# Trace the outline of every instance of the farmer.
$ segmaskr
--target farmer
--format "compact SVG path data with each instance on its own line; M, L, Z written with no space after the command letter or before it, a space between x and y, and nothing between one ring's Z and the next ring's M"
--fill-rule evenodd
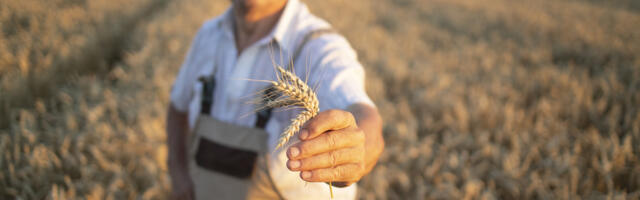
M374 167L384 147L381 131L382 121L375 106L365 92L363 68L357 60L356 54L344 37L334 32L327 22L311 14L306 6L298 0L233 0L232 5L224 14L205 23L198 31L171 90L167 121L168 163L172 186L171 198L179 199L329 199L330 191L328 183L333 183L332 191L335 199L354 199L356 195L356 183ZM291 68L316 91L320 105L320 113L306 123L301 130L282 148L275 149L279 136L299 110L282 108L260 110L261 103L246 103L268 90L269 83L249 80L276 80L272 61L287 68ZM266 101L270 97L258 98Z

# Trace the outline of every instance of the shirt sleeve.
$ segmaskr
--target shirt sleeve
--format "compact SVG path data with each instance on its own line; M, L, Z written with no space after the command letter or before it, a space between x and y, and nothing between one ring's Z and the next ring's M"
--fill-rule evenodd
M303 52L307 55L316 56L316 59L311 58L312 64L312 73L309 80L309 86L314 87L319 100L321 111L329 109L345 109L349 106L356 103L362 103L376 107L373 102L366 93L365 88L365 73L362 65L358 62L356 53L351 47L344 37L337 35L328 35L317 39L319 41L310 42L308 47L305 47L310 54L306 54L308 52Z
M170 101L173 106L178 110L182 112L187 112L192 98L194 94L193 87L198 71L196 63L197 55L199 51L198 49L202 41L203 29L200 29L191 44L191 46L180 69L171 89L170 96Z

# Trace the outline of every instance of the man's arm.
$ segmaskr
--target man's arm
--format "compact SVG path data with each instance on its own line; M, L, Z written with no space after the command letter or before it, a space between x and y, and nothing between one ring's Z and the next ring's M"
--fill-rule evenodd
M188 171L187 148L188 119L187 114L178 110L171 104L169 105L167 117L167 125L166 129L167 133L168 157L168 166L172 184L172 191L171 195L172 199L194 199L193 188L193 184Z
M333 182L337 186L348 186L358 181L372 170L384 148L384 141L382 135L382 119L374 107L364 104L356 104L349 106L348 111L342 110L331 110L323 111L306 123L299 135L301 141L291 146L286 153L290 160L286 164L291 171L301 171L300 176L303 180L313 182Z

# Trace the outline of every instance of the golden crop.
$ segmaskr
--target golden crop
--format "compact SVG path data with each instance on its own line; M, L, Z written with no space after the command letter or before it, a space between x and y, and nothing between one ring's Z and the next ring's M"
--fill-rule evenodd
M325 1L307 1L312 12L326 19L351 42L367 72L367 90L383 116L386 148L376 168L358 184L361 199L585 199L589 198L640 199L640 30L640 4L630 0L603 1L546 0L534 1L493 0L478 1L450 0L347 1L329 0ZM166 166L164 120L171 84L196 31L205 20L223 12L229 1L191 0L176 1L166 0L126 1L122 0L28 0L14 1L0 0L0 199L40 199L47 196L56 199L163 199L170 190Z

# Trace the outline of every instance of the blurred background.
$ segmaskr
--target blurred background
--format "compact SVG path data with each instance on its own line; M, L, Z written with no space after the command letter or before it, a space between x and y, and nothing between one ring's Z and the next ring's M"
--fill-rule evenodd
M360 182L359 198L365 199L640 199L640 18L640 1L628 0L395 0L391 1L345 0L307 1L312 12L328 21L351 42L367 72L367 91L377 105L384 119L384 134L387 146L376 168ZM164 121L170 88L195 33L203 22L222 13L229 5L229 1L195 0L0 0L0 199L165 199L170 190L167 172Z

